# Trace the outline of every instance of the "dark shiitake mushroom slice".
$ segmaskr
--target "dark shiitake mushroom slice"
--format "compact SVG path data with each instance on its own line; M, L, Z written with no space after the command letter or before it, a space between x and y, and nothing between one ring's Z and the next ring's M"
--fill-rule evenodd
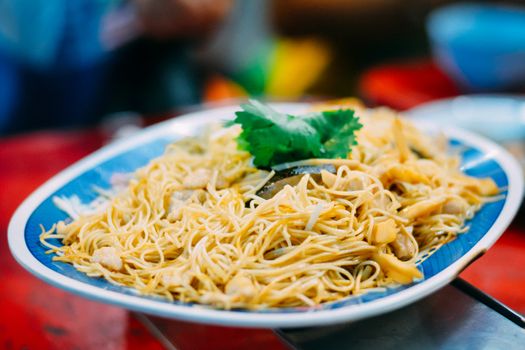
M275 171L275 175L255 194L265 199L270 199L287 185L293 186L298 184L301 179L304 175L309 174L316 181L321 181L321 171L324 170L332 173L336 173L336 167L331 164L323 164L319 165L303 165L293 166Z

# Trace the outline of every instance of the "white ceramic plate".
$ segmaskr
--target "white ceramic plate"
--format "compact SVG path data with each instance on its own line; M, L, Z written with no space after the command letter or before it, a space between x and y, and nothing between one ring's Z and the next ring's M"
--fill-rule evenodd
M404 113L409 117L418 120L432 121L440 125L445 125L458 127L479 133L492 139L498 142L509 142L518 141L523 142L525 139L525 96L511 95L484 95L480 94L478 95L467 95L433 101L419 105Z
M390 288L385 292L374 292L311 308L293 308L258 311L232 310L219 310L199 305L168 301L158 298L138 295L133 289L113 285L102 279L89 277L75 270L71 265L52 261L52 257L38 241L40 223L49 228L56 221L64 219L65 215L53 205L51 198L56 195L70 196L76 193L85 203L96 197L91 186L108 187L111 174L115 172L129 172L147 163L150 159L161 154L165 145L170 141L196 133L206 124L231 118L238 107L233 106L194 113L153 126L129 138L104 147L55 176L32 194L16 211L9 225L8 236L11 251L19 263L36 276L53 285L91 299L154 315L196 322L247 327L292 327L324 325L360 319L387 312L416 301L444 286L457 276L470 262L488 249L504 231L518 210L523 190L523 177L518 163L502 148L484 138L462 130L451 128L443 129L453 146L461 146L464 171L473 176L492 177L500 187L508 189L503 200L485 205L470 223L470 231L444 246L419 266L425 275L424 279L406 286ZM306 104L275 104L276 109L292 113L306 109ZM434 128L428 125L424 128Z

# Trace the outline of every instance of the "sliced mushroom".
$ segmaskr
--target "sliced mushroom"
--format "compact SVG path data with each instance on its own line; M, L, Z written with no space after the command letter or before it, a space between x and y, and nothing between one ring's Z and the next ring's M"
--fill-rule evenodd
M430 180L425 175L420 172L416 171L412 166L403 165L403 164L393 166L383 173L381 177L383 183L391 182L389 183L396 182L419 183L429 184Z
M465 177L464 182L465 180L465 186L469 189L483 196L488 196L495 195L499 193L499 189L493 179L489 178L478 179Z
M324 184L328 187L335 190L339 190L358 191L363 189L364 187L362 179L355 177L340 178L338 183L338 176L335 174L326 170L321 170L321 178Z
M422 277L422 273L419 271L415 265L407 262L403 262L393 255L384 253L375 253L373 258L380 266L382 270L387 276L391 278L396 282L403 284L411 283L414 279Z
M446 199L447 198L441 197L435 197L437 198L426 199L405 208L400 212L401 215L409 219L415 219L419 217L427 216L440 208Z
M298 184L302 177L306 174L310 174L315 181L321 181L321 171L325 171L335 173L336 169L334 165L328 164L324 165L311 165L297 166L277 171L273 177L255 194L265 199L270 199L287 185L294 186Z
M399 154L399 162L402 163L410 158L411 152L404 134L403 129L403 123L397 116L393 121L392 126L392 130L394 137L394 141L397 147Z

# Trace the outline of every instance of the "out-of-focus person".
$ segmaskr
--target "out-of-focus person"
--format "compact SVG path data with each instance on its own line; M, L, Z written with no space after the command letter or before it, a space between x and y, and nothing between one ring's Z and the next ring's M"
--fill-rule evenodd
M0 135L30 129L92 124L107 113L126 111L155 114L180 105L200 102L203 69L190 57L189 48L212 33L227 14L232 4L232 0L55 0L0 0L0 64L2 73L0 91L9 77L11 93L6 97L10 102L10 108L0 110Z

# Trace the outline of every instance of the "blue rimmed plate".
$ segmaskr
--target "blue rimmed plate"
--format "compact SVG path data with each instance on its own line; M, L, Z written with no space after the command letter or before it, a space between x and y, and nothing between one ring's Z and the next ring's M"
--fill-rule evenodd
M163 299L138 295L133 289L113 285L103 279L89 277L75 270L71 265L52 261L52 255L45 254L46 248L39 243L40 224L49 227L57 221L65 218L65 214L52 204L52 197L78 195L83 202L88 202L96 196L92 186L107 188L112 174L116 172L129 172L145 164L151 159L162 154L165 145L179 138L191 135L202 129L206 124L231 118L238 107L232 106L190 114L151 127L130 138L110 144L82 160L55 176L26 199L14 214L9 226L8 238L11 251L19 263L36 276L51 284L88 298L138 311L170 318L206 323L252 327L292 327L324 325L360 319L386 312L416 301L444 286L457 276L466 266L489 248L505 230L518 210L523 192L523 176L516 160L497 144L469 132L452 128L441 129L453 145L462 151L462 169L471 176L493 178L500 188L505 188L505 198L497 202L486 204L469 223L470 230L444 246L419 265L426 278L412 284L350 298L312 308L275 309L263 311L219 310L199 305L167 301ZM276 109L291 113L306 109L307 104L275 104ZM434 132L438 129L431 124L423 124L422 129Z

